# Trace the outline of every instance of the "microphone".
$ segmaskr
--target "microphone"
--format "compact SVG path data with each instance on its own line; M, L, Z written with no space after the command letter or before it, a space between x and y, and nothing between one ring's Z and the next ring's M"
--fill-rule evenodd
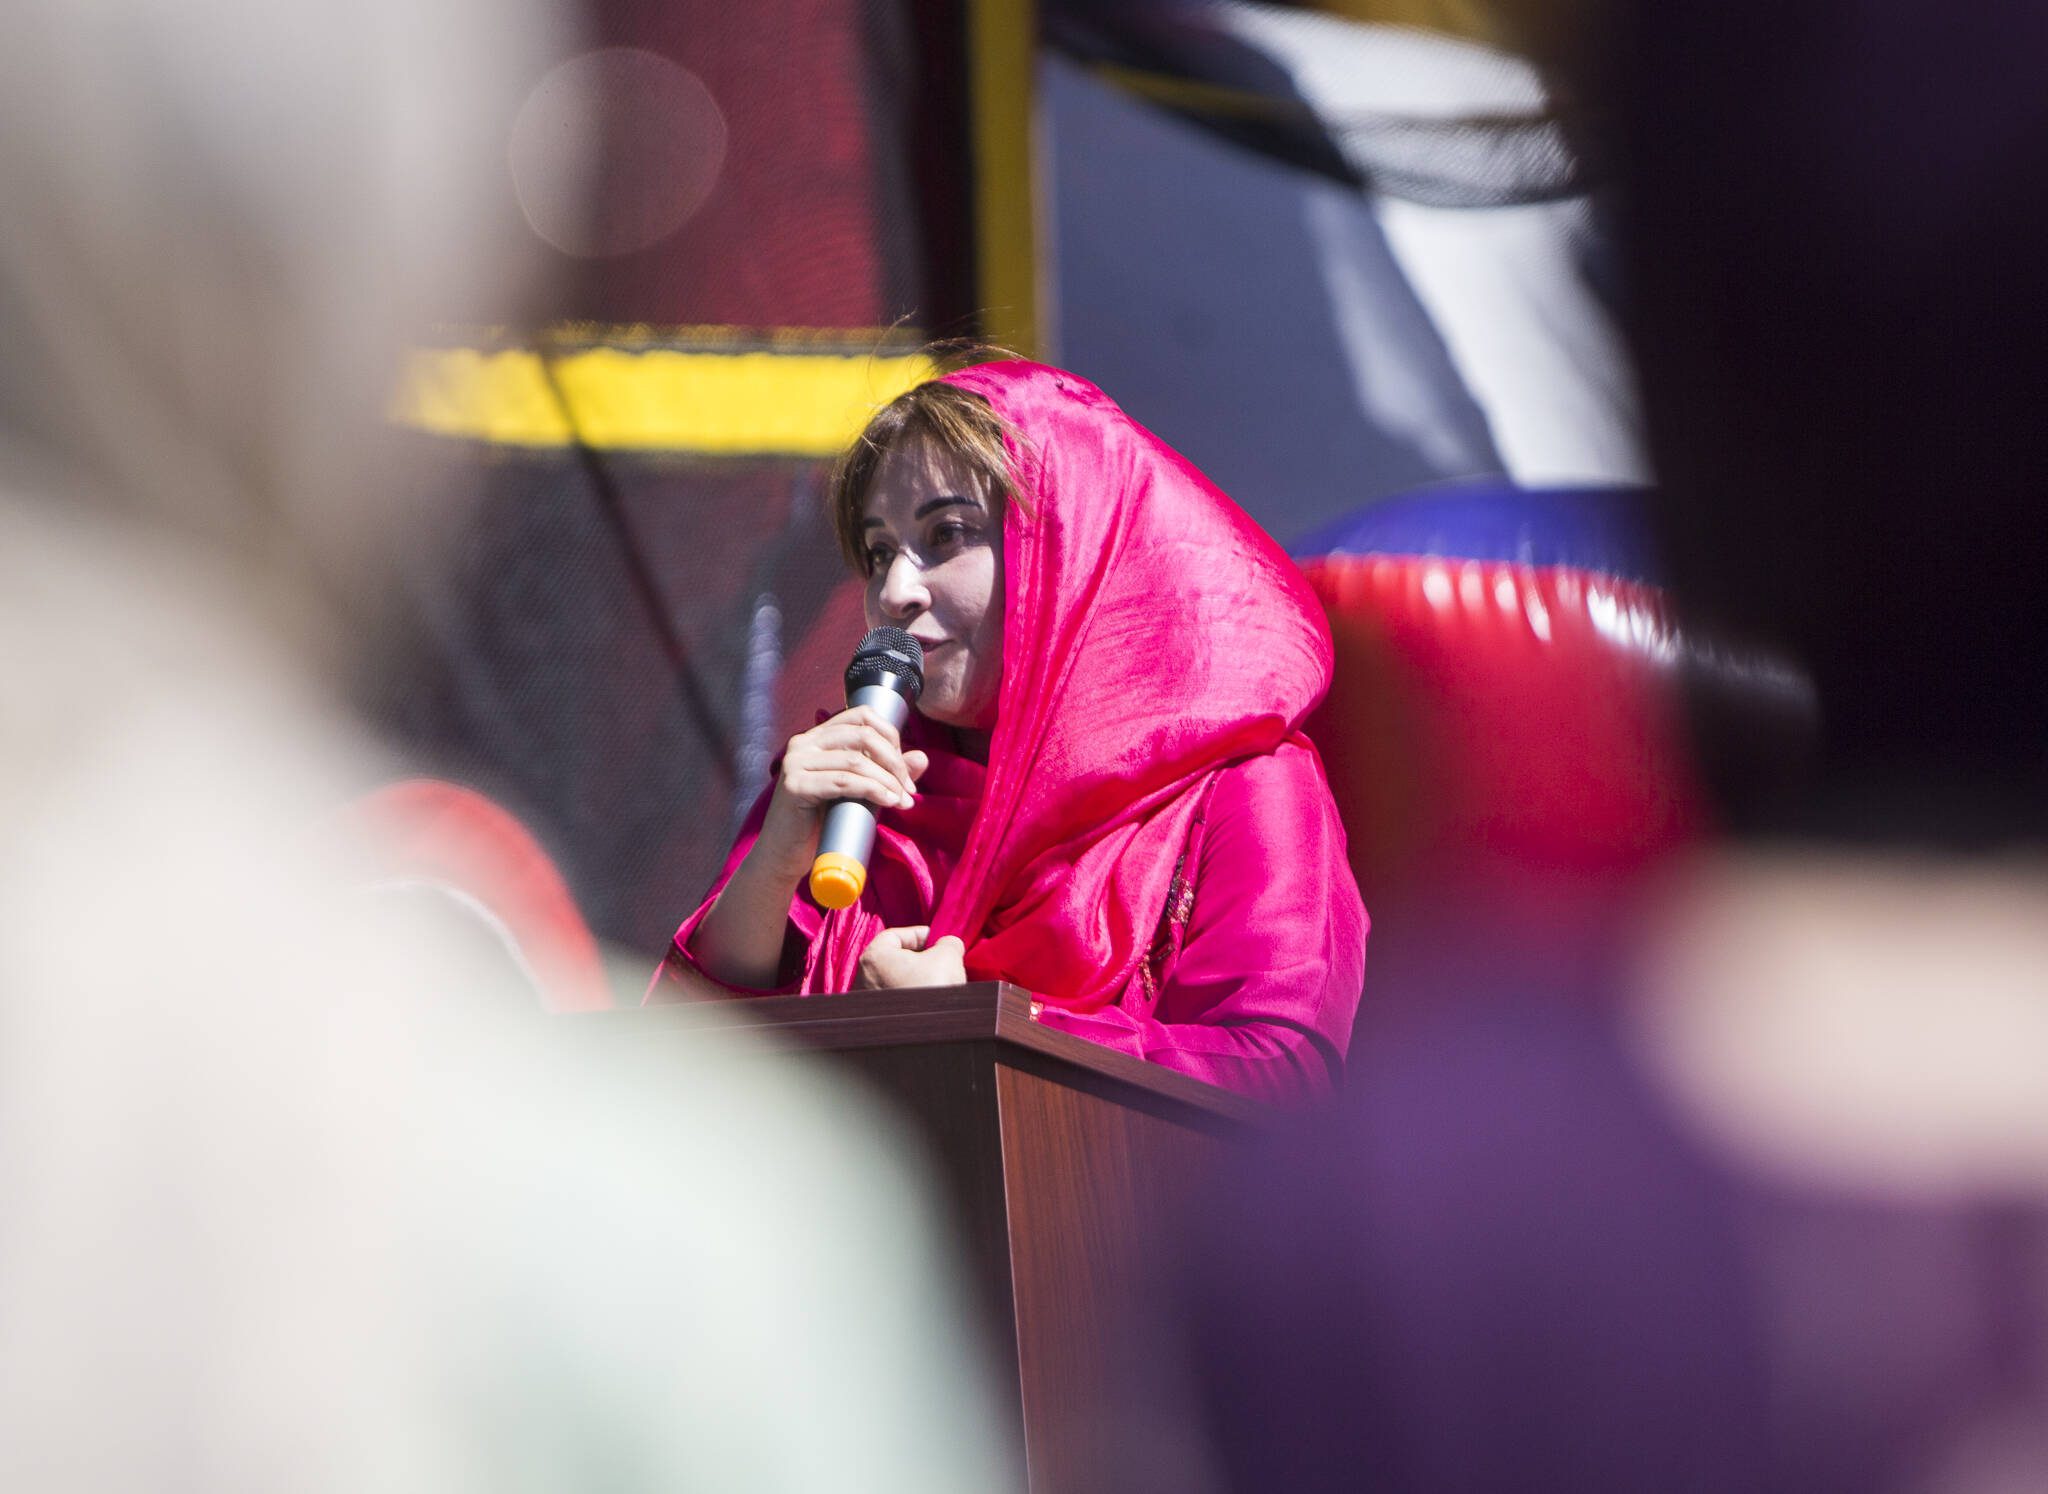
M901 628L883 627L870 631L861 642L844 676L848 708L866 706L900 729L922 690L922 646ZM809 881L810 890L817 903L832 910L852 906L864 888L876 827L875 811L865 802L841 799L827 809Z

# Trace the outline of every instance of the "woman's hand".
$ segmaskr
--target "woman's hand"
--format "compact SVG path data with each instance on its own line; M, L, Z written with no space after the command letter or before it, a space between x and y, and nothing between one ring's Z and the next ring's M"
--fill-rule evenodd
M837 800L852 798L880 809L909 805L915 781L929 766L926 753L901 751L897 730L871 709L854 707L790 739L757 840L692 935L689 948L702 968L718 982L761 991L782 983L792 889L808 874L821 831L824 807Z
M862 988L873 989L950 986L965 983L964 944L958 937L949 935L928 944L929 932L927 925L886 929L869 944L860 961L859 983Z
M838 800L859 800L878 810L910 806L916 781L929 765L926 753L902 750L898 729L869 707L850 708L789 740L756 848L793 882L807 872L818 842L825 807Z

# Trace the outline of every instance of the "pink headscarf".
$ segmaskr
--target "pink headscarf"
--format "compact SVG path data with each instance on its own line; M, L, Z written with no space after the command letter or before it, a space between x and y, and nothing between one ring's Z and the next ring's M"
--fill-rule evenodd
M979 807L930 920L934 936L961 935L971 978L1006 978L1073 1010L1092 1010L1117 999L1155 933L1203 789L1224 764L1272 751L1295 732L1330 684L1331 646L1324 614L1288 556L1198 470L1082 378L1034 363L1002 362L965 369L946 381L984 397L1026 440L1014 455L1027 499L1005 512L1005 674Z
M964 939L969 977L1010 980L1071 1011L1093 1011L1119 999L1155 935L1203 793L1222 767L1281 747L1327 690L1333 665L1327 621L1302 576L1281 549L1199 471L1085 380L1047 366L1011 360L949 374L947 381L984 397L1025 439L1012 453L1026 498L1005 508L1004 673L987 767L957 754L946 731L914 715L904 738L932 756L913 809L882 812L868 886L854 907L826 914L799 889L790 916L807 942L801 992L841 991L856 985L860 956L882 928L922 923ZM703 907L678 931L672 963L754 840L766 794Z

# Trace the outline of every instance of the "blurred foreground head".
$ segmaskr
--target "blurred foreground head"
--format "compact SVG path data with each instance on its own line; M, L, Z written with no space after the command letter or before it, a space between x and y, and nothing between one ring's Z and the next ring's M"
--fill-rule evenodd
M314 593L353 576L377 545L403 538L385 471L384 409L403 342L462 295L464 313L510 313L532 242L510 212L504 149L508 122L552 44L554 8L537 0L362 0L341 10L303 0L14 0L0 9L0 442L0 490L116 515L158 564L186 554L296 632L320 606Z
M601 1030L495 1020L505 962L422 909L369 895L331 820L348 789L380 770L275 635L319 641L324 587L347 584L408 531L383 479L383 405L405 337L460 292L465 316L502 308L530 239L506 207L506 129L550 46L551 11L524 0L8 0L0 9L0 520L0 1038L0 1488L75 1491L159 1488L423 1491L1001 1488L997 1448L921 1185L869 1113L820 1074L787 1072L744 1040L608 1045Z
M1625 173L1629 292L1658 476L1658 517L1673 589L1695 625L1786 650L1812 673L1821 711L1818 762L1796 791L1744 759L1742 730L1719 730L1712 706L1698 713L1708 762L1737 831L1962 848L2048 839L2048 293L2048 95L2031 60L2048 54L2048 10L2024 0L1987 0L1941 11L1905 0L1630 5L1618 48L1616 148Z

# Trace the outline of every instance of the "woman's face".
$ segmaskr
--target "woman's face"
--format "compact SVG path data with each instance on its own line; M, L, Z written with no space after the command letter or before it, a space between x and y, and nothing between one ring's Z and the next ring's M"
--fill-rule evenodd
M1002 516L996 495L954 454L926 440L901 442L884 457L871 484L864 507L862 539L867 570L865 609L868 626L898 626L918 639L924 650L924 688L917 707L926 717L957 727L986 732L994 726L1002 666L1003 601Z

